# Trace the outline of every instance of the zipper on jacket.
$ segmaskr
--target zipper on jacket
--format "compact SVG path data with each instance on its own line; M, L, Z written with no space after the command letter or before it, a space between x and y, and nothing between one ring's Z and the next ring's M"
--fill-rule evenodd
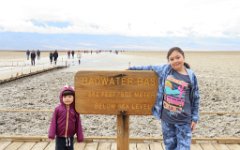
M65 133L65 137L69 137L66 135L68 135L68 131L69 117L69 113L70 107L68 106L66 106L67 111L66 114L67 112L66 117L66 124Z

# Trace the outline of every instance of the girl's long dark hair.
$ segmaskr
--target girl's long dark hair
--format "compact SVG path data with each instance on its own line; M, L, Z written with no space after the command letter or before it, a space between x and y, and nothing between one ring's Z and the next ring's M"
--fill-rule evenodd
M167 58L169 61L169 56L175 51L180 52L178 53L182 54L183 58L185 58L185 57L184 53L182 49L178 47L174 47L170 49L167 54ZM190 69L190 65L188 63L184 62L184 66L189 69Z

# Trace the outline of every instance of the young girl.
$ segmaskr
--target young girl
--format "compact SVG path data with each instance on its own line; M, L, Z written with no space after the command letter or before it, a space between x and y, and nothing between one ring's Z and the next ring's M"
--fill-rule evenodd
M59 96L60 100L60 105L55 108L51 122L48 135L49 139L54 139L56 134L56 150L73 150L73 137L76 132L77 138L77 142L82 142L83 140L83 134L80 116L75 110L74 105L75 107L75 92L72 86L64 86L61 91Z
M181 49L177 47L173 47L168 51L167 58L169 63L159 66L153 66L131 67L128 69L133 70L154 70L159 77L159 83L157 97L155 104L152 110L153 115L157 118L161 120L162 130L165 147L166 150L190 150L192 133L196 125L199 118L199 91L198 86L197 79L190 67L185 61L184 53Z

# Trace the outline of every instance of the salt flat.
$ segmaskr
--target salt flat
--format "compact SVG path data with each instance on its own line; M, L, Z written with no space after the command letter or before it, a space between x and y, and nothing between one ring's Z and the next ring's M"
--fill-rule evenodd
M77 64L77 59L67 59L66 53L60 53L59 62L63 61L70 65L69 68L38 75L26 78L0 85L0 109L54 109L58 102L59 89L66 84L74 84L74 76L77 71L82 70L124 70L133 65L158 65L163 63L167 63L166 56L166 52L126 52L117 54L106 52L108 53L91 54L82 54L81 64ZM200 112L239 112L240 104L240 97L238 93L240 88L240 52L186 52L186 61L196 73L199 83L201 101ZM45 135L47 134L51 113L29 113L24 112L20 113L5 112L0 114L0 134L9 135L9 134L20 135ZM240 136L240 115L232 115L201 115L199 123L196 130L193 135L199 137L199 136L210 137ZM115 135L116 131L116 116L88 115L81 115L86 136L104 136ZM152 116L130 116L130 131L131 136L161 136L161 133L159 121L155 120ZM10 54L6 56L0 51L0 71L7 67L11 67L12 61L17 62L26 62L26 57L24 52L12 52L12 58ZM42 55L48 58L48 53Z

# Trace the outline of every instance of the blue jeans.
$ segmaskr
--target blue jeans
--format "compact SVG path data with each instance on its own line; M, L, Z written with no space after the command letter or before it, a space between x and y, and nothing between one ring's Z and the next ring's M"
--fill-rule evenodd
M189 124L180 125L176 124L170 124L162 120L161 121L163 137L165 148L167 150L190 150L191 144L192 131L191 130L191 125Z

